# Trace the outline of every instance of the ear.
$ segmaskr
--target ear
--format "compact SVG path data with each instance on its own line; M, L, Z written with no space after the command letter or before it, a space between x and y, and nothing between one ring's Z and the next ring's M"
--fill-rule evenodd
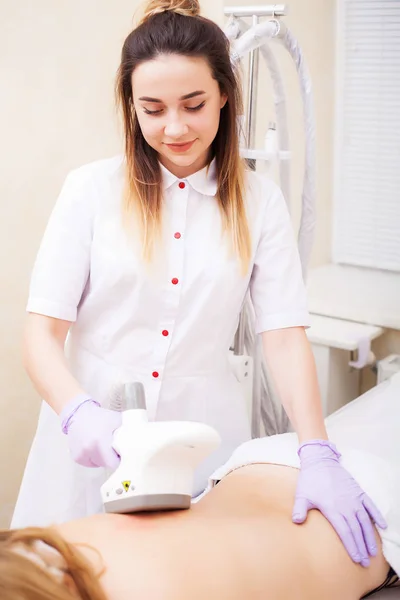
M222 109L225 105L228 99L227 95L225 94L221 94L220 97L220 109Z

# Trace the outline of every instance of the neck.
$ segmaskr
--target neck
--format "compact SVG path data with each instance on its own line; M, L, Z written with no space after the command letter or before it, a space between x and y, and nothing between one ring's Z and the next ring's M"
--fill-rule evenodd
M196 161L189 165L177 165L173 163L168 159L160 155L158 157L161 164L171 173L180 179L188 177L201 170L208 165L211 161L211 156L209 152L207 154L199 157Z

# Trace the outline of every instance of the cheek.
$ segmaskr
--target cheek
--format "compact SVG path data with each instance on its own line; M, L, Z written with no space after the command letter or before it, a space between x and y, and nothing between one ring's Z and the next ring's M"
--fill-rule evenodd
M137 117L139 125L143 135L146 140L151 139L158 137L162 134L162 129L161 120L156 119L143 114L137 113Z
M219 107L210 107L209 110L202 112L204 113L200 116L198 124L199 132L202 132L203 137L214 138L218 130L220 117L220 112Z

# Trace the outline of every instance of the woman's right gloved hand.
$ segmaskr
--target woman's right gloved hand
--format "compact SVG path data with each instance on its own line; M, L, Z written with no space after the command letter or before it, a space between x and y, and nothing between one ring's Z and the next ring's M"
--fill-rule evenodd
M120 412L102 408L98 402L86 397L85 399L80 398L74 399L65 406L60 415L62 431L68 436L68 443L71 455L78 464L88 467L105 467L115 470L119 464L121 458L112 447L113 433L121 424L122 417Z

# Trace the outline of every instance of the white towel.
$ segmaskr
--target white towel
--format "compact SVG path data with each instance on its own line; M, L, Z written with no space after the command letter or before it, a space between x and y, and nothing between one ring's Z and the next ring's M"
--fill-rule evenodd
M329 417L326 421L329 437L337 446L342 455L341 463L352 475L366 493L370 496L385 518L388 524L387 529L378 529L382 542L384 557L400 577L400 374L372 390ZM234 470L244 466L259 463L275 464L299 468L299 459L297 455L298 441L295 433L288 433L265 438L255 439L245 443L238 447L227 462L213 473L209 480L209 485L199 500L214 487L215 483Z

